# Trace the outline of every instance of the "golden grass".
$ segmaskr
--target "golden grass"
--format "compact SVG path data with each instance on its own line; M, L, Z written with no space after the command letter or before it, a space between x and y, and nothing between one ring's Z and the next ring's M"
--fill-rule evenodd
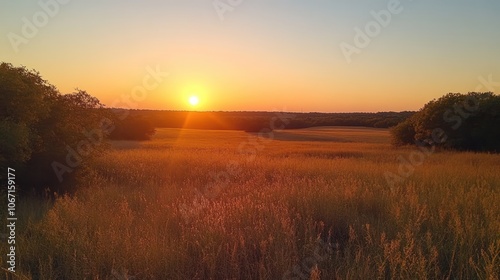
M488 154L437 152L425 158L404 181L391 187L383 176L387 172L398 173L400 155L406 157L416 149L410 148L395 149L389 146L387 130L378 130L324 128L311 130L308 138L306 130L276 132L276 140L256 138L256 134L242 132L162 129L151 142L114 142L114 149L96 160L74 197L61 196L41 219L34 220L18 234L20 275L35 279L126 279L127 275L142 279L498 279L500 263L500 156ZM25 220L38 211L25 207ZM2 246L2 259L6 255Z

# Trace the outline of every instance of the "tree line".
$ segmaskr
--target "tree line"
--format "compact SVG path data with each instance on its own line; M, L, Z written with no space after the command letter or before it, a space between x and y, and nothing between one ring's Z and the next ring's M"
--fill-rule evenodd
M128 110L117 108L106 108L99 100L83 90L77 89L73 93L63 94L53 85L43 79L37 71L21 67L15 67L8 63L0 63L0 165L4 170L8 167L19 169L24 176L20 177L20 184L39 193L47 189L51 191L66 191L71 189L79 175L85 172L85 167L92 159L105 151L108 145L107 139L116 140L148 140L154 135L156 127L177 128L218 129L242 130L252 132L275 128L278 112L192 112L174 111ZM434 145L448 149L500 152L500 97L490 92L482 93L473 92L466 94L451 93L430 102L417 112L341 113L288 113L286 123L279 123L277 127L287 129L321 126L359 126L385 128L390 126L394 145ZM6 176L2 172L0 180Z
M140 110L131 110L130 115L149 121L154 127L163 128L182 128L205 129L230 130L241 130L251 132L257 132L263 129L270 129L270 123L281 112L200 112L178 111ZM415 113L408 111L406 112L388 112L366 113L286 113L291 116L286 124L279 124L278 127L289 129L305 128L319 126L357 126L381 128L387 128L392 127L403 121Z

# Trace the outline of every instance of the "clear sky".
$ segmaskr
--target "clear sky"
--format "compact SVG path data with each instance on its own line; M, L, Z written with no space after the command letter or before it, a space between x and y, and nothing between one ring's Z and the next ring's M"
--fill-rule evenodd
M270 110L340 112L417 110L430 100L451 92L468 92L478 88L480 77L500 82L500 0L444 0L440 1L408 0L349 0L337 1L289 0L220 0L218 12L212 0L195 1L177 0L168 1L150 0L58 0L22 1L0 0L0 60L38 70L44 78L67 94L77 88L86 90L109 106L143 85L145 79L150 82L144 98L131 100L132 107L175 110ZM170 73L156 87L149 77L148 67ZM195 108L187 102L193 94L200 98ZM346 56L346 46L355 51ZM44 9L40 3L48 3ZM495 93L500 93L498 84Z

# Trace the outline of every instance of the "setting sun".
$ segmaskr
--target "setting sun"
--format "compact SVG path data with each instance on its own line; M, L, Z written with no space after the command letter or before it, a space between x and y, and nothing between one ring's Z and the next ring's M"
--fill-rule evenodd
M189 103L193 106L194 106L198 105L199 101L199 98L196 96L191 96L189 99Z
M0 235L0 274L3 279L250 279L500 279L500 61L500 0L411 1L407 0L315 1L174 0L164 1L73 1L53 0L15 1L0 0L0 201L2 228Z

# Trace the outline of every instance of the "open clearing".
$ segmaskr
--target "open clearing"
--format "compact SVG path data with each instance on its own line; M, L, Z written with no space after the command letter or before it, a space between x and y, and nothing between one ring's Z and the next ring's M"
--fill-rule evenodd
M388 130L345 127L324 127L298 130L281 130L265 137L239 131L219 131L160 129L152 141L144 142L115 141L111 150L80 171L84 179L75 195L59 197L49 211L41 217L33 201L21 205L25 226L18 234L19 274L36 279L127 279L118 277L134 276L138 279L427 279L499 279L500 249L500 155L471 153L437 152L420 153L416 148L396 149L390 146ZM398 176L396 180L387 180L387 174Z

